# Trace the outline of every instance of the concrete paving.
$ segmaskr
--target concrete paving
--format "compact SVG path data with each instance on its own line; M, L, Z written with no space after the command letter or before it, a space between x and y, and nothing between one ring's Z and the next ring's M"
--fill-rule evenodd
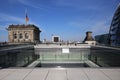
M0 80L120 80L120 68L63 68L59 67L61 68L20 68L14 69L16 68L11 69L13 68L9 69L10 68L6 69L0 69Z

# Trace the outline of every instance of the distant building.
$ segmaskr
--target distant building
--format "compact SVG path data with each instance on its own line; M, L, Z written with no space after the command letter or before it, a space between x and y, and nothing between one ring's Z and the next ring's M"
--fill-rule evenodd
M60 42L60 36L52 36L52 42Z
M110 41L109 41L112 47L113 46L120 46L120 4L119 4L114 14L111 24L109 32L110 35L109 38Z
M91 45L95 45L96 43L97 42L93 39L92 34L92 33L93 32L90 31L86 32L86 36L83 42Z
M9 33L8 39L9 37L9 43L36 43L40 42L40 36L39 36L41 31L40 31L38 27L34 25L9 25L8 30L8 35Z
M103 45L109 45L109 34L104 34L100 35L97 35L95 36L95 40L98 44Z

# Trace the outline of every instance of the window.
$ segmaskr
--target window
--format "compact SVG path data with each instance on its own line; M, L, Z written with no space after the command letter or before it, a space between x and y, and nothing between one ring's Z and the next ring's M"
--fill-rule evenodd
M28 39L29 37L28 33L25 33L25 39Z
M22 33L19 34L19 39L22 39L23 37Z
M17 39L17 34L15 34L17 33L13 34L14 39Z

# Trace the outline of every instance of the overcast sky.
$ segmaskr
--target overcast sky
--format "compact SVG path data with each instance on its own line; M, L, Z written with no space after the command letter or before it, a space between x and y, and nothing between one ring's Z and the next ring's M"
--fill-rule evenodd
M85 32L87 31L91 31L93 32L93 36L97 35L102 34L108 33L112 18L115 11L120 1L120 0L0 0L0 41L7 41L8 39L8 33L6 29L9 25L14 24L25 24L25 8L27 8L27 12L29 19L29 24L33 24L37 26L42 30L41 35L41 40L46 39L50 41L51 39L51 34L62 37L61 38L61 40L68 41L66 40L75 41L82 41L85 37Z

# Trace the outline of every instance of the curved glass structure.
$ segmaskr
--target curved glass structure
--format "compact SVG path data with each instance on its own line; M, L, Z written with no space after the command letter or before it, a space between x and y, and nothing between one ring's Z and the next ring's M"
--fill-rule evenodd
M114 14L111 24L109 32L110 36L110 42L111 46L120 46L120 4L119 4Z

